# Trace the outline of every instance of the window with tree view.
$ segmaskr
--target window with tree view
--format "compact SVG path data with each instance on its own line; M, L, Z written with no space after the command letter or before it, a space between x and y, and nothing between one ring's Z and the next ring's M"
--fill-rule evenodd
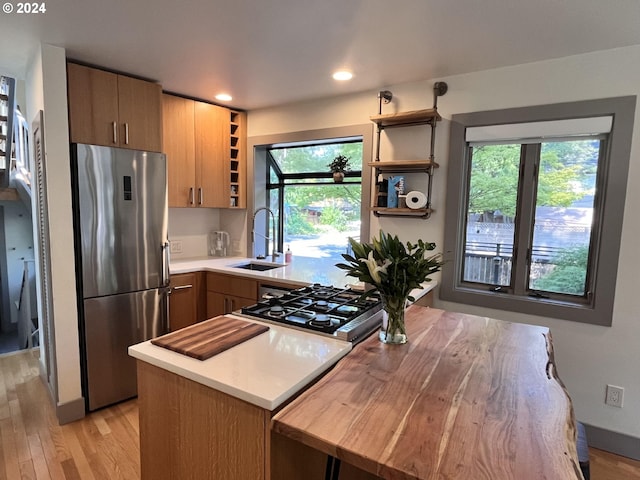
M445 244L453 246L442 274L441 298L453 301L591 323L610 324L612 313L632 131L635 96L499 111L455 115L452 120L447 205L454 212L446 218Z
M594 213L594 198L601 140L593 138L589 139L520 144L498 144L478 145L470 148L471 169L466 217L464 268L464 281L486 284L499 290L504 287L516 289L518 280L522 281L523 288L538 295L559 294L584 297L588 294L587 277ZM525 277L518 279L514 269L514 246L516 242L516 226L531 241L527 248ZM522 212L518 212L518 192L522 196L531 195L533 199L531 212L525 212L529 202L520 202ZM526 170L526 161L532 162L531 177L519 175Z
M334 263L342 259L340 255L346 252L349 237L359 238L360 233L362 178L362 138L348 138L314 143L274 145L267 150L267 185L268 203L278 218L282 241L280 247L284 250L291 249L295 256L316 257ZM344 180L335 184L328 166L337 155L344 155L350 159Z

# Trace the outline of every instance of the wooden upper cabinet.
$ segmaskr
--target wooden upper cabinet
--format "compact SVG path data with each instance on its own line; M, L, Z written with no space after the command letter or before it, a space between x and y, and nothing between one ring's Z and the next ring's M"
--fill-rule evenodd
M162 89L161 85L121 75L118 75L118 94L119 120L121 131L120 143L122 147L139 150L162 151L162 110L161 101Z
M119 146L117 135L118 103L118 76L115 74L70 63L67 66L69 117L71 142L76 143L93 144L111 146Z
M71 142L110 146L160 152L162 148L161 101L161 85L81 65L67 63L69 117Z
M229 160L230 140L230 114L228 109L214 105L164 93L162 97L163 121L163 151L167 154L168 169L169 207L195 207L226 208L230 206L231 178L231 169Z
M196 171L195 158L194 101L172 95L162 94L163 115L163 152L167 155L168 177L168 207L186 207L195 206Z
M230 132L229 109L201 102L195 102L195 146L197 193L196 204L205 207L224 208L229 207L230 187L230 165L228 159L230 140Z

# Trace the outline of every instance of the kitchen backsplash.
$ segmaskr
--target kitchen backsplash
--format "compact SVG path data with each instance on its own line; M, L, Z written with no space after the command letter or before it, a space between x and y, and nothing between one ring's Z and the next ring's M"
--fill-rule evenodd
M171 243L171 258L175 259L208 256L208 240L210 232L220 230L229 232L230 241L227 256L243 256L245 251L246 235L244 222L246 211L221 211L217 209L203 208L169 208L169 239Z
M170 208L168 217L169 221L168 225L169 239L171 243L171 259L208 256L208 235L210 231L219 229L220 225L220 218L218 209L200 208Z

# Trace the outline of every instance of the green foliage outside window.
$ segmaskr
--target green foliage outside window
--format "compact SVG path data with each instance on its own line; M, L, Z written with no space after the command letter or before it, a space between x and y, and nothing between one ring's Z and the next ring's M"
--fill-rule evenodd
M534 282L531 287L536 290L541 290L549 292L556 292L577 295L584 295L588 260L588 246L579 246L566 250L560 254L552 261L555 265L551 271Z
M589 179L597 167L597 142L553 142L545 143L541 158L540 169L545 173L539 178L537 206L547 206L568 207L585 195L590 187ZM499 211L504 215L514 217L517 199L521 149L519 144L506 145L486 145L474 147L473 152L471 182L469 196L469 213L479 213Z
M358 221L360 217L361 184L327 184L332 179L326 178L314 178L314 174L329 172L327 164L340 154L350 158L350 169L354 171L362 170L362 142L302 146L274 149L269 152L284 174L308 174L307 178L290 181L307 183L304 185L287 185L288 180L285 180L284 196L285 214L285 235L311 235L319 233L326 226L341 232L348 230L350 222ZM272 173L272 181L278 181Z

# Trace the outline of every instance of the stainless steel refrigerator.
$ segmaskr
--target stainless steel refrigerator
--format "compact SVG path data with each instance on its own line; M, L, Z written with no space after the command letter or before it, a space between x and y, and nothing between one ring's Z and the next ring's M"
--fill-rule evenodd
M128 356L128 346L166 333L168 329L168 317L169 265L166 162L164 154L90 145L76 144L73 148L72 167L76 264L83 381L83 392L88 410L93 410L137 395L136 366L134 359Z

